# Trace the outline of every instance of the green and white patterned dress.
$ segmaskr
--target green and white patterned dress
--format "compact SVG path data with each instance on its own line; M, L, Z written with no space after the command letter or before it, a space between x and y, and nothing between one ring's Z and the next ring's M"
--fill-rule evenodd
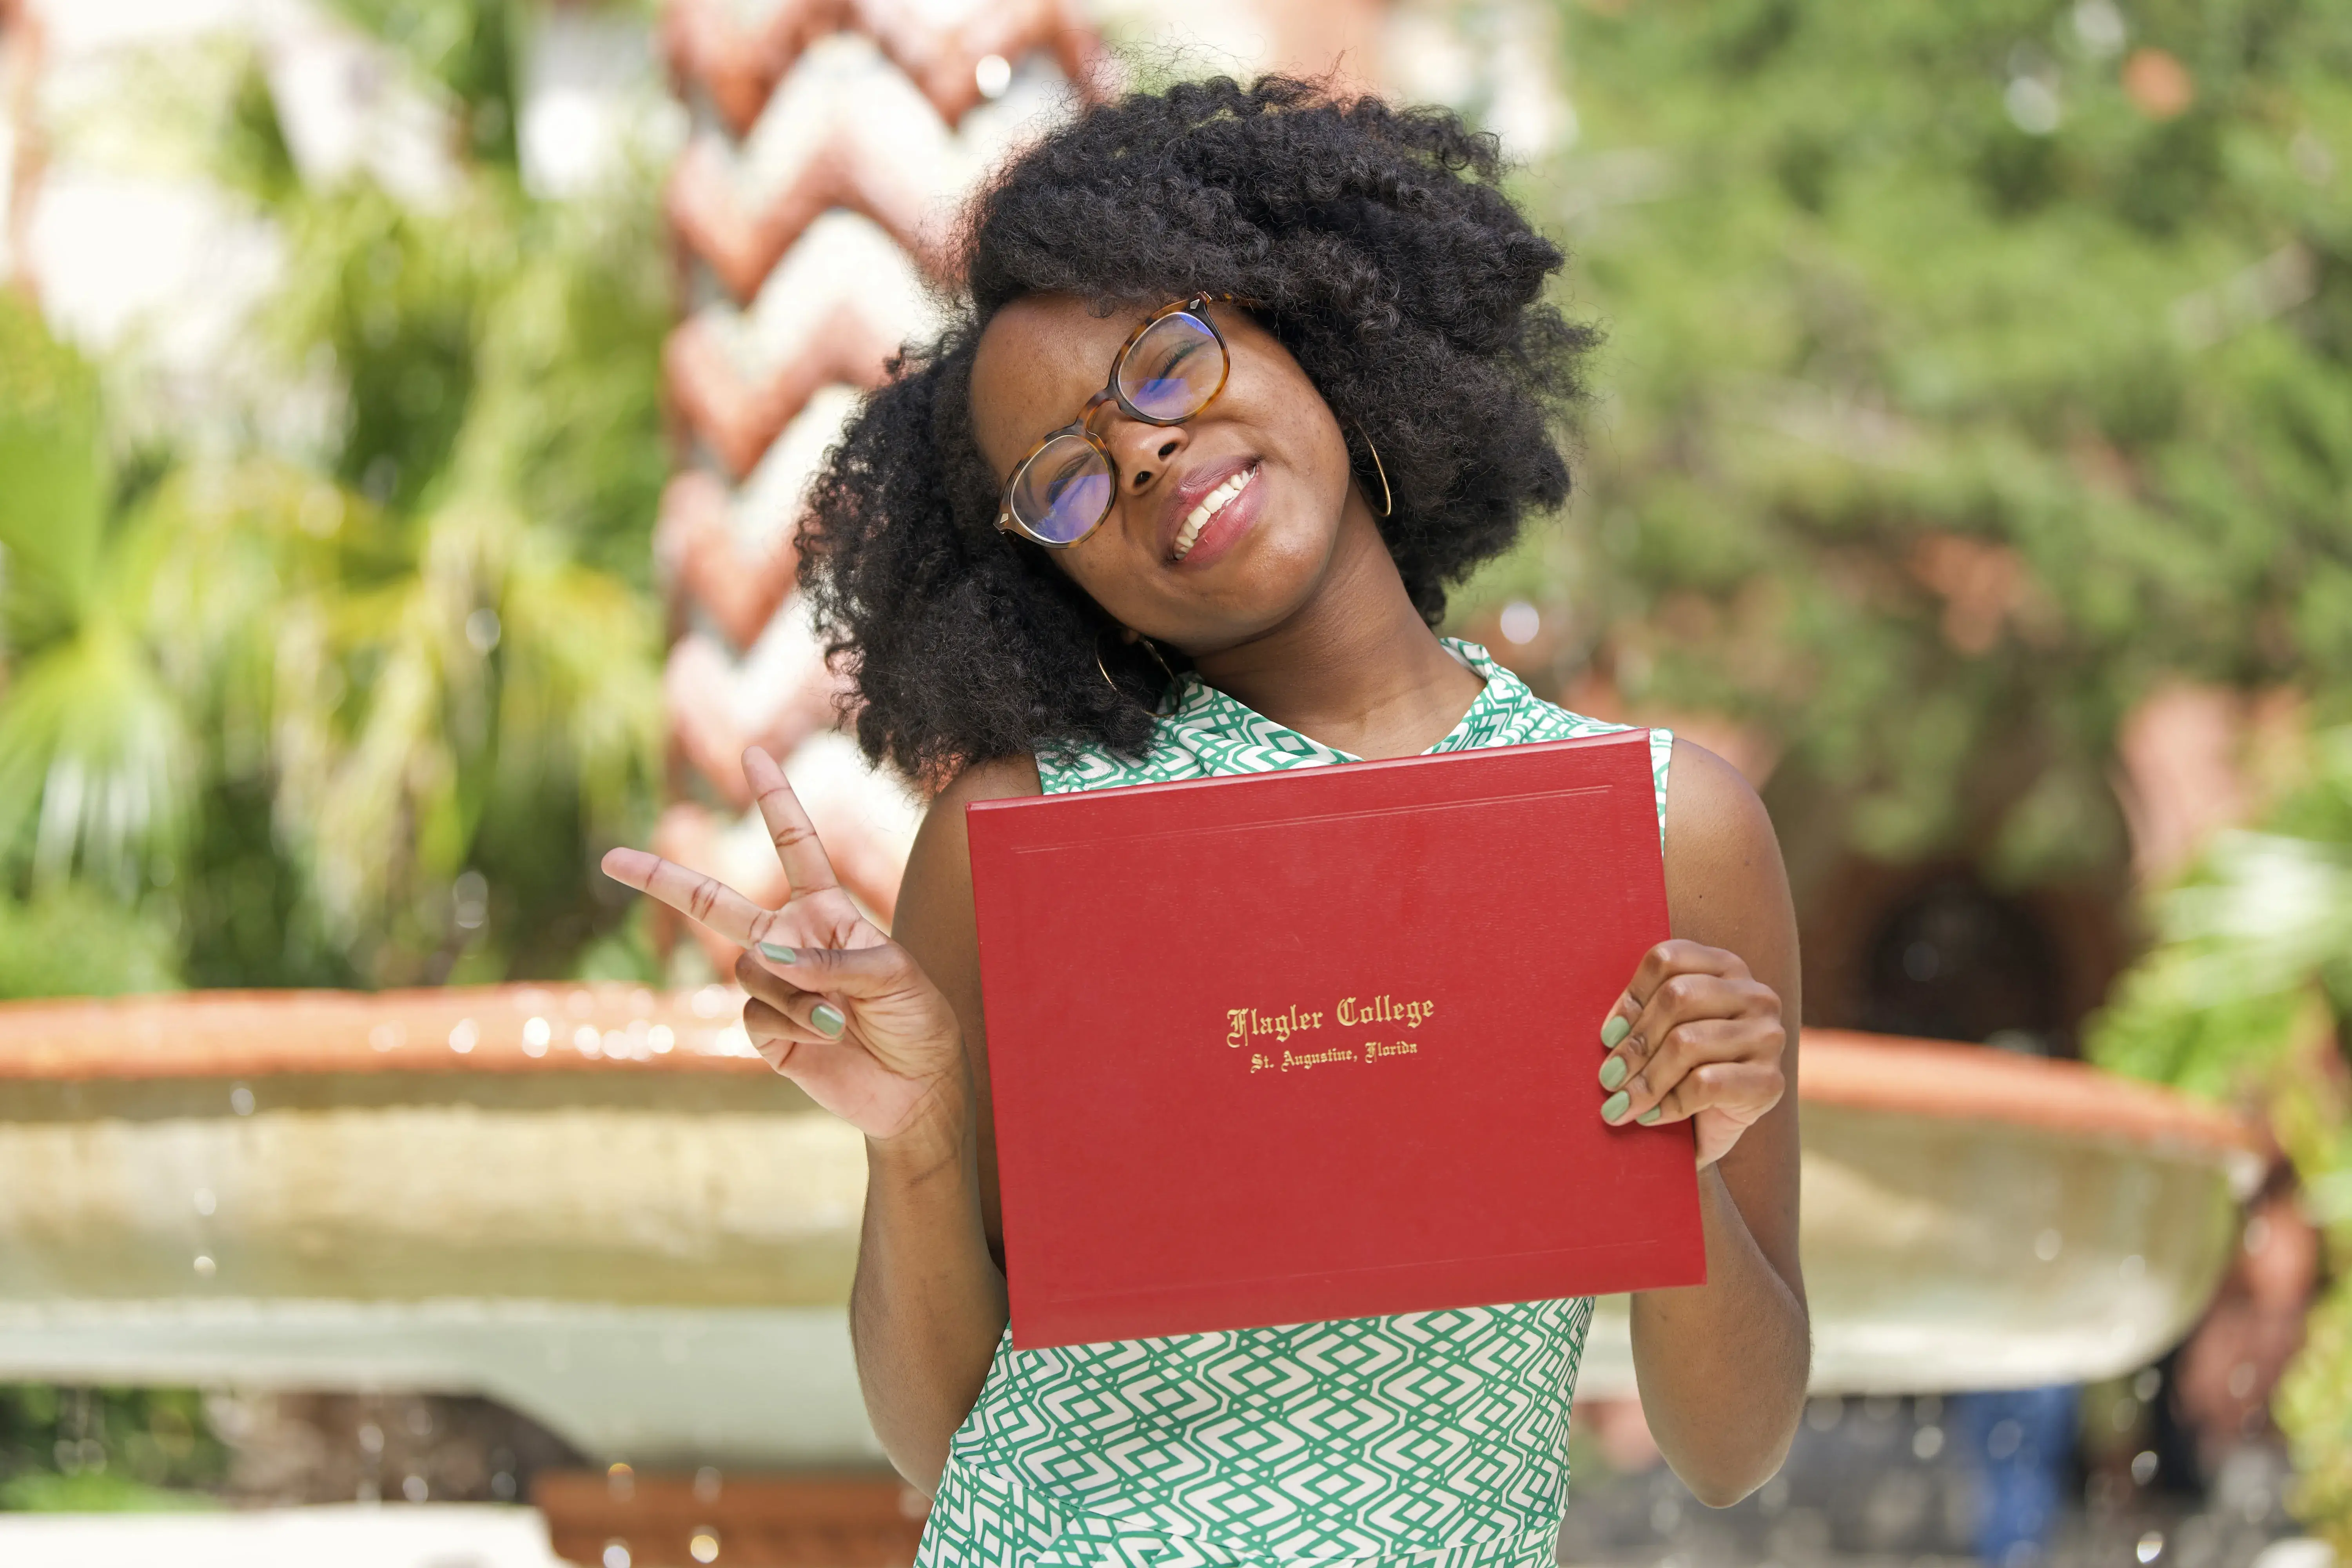
M1310 1563L1325 1568L1532 1568L1551 1564L1567 1489L1566 1421L1592 1302L1573 1299L1020 1352L1003 1340L976 1405L955 1436L916 1563L923 1568L1234 1568ZM1195 678L1184 679L1140 759L1089 748L1037 761L1047 794L1356 761L1265 718ZM1487 686L1434 752L1581 737L1627 729L1575 715L1541 700L1475 645L1448 638L1448 646ZM1652 757L1662 832L1672 736L1652 730Z

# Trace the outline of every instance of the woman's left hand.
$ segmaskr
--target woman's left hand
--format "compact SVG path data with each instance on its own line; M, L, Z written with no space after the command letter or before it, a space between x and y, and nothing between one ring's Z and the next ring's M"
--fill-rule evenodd
M1604 1119L1615 1125L1631 1120L1648 1125L1686 1119L1694 1121L1698 1164L1703 1168L1722 1158L1746 1131L1777 1105L1786 1089L1780 1061L1786 1040L1778 994L1751 976L1746 963L1734 952L1680 939L1661 942L1645 954L1628 987L1602 1024L1601 1043L1612 1049L1601 1068Z

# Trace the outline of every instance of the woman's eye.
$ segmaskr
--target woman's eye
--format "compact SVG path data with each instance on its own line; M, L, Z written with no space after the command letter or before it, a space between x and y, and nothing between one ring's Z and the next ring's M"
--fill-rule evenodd
M1150 373L1150 379L1155 382L1174 380L1180 377L1185 364L1200 352L1201 346L1196 341L1173 345L1153 355L1156 365Z
M1069 486L1084 479L1094 466L1088 456L1076 455L1059 463L1047 479L1045 489L1049 501L1058 501Z

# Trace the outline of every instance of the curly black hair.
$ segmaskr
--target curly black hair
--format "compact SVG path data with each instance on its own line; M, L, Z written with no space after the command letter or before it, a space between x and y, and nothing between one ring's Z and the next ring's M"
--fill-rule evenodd
M980 332L1002 307L1033 292L1069 292L1107 311L1202 293L1247 298L1339 416L1360 473L1371 471L1357 443L1376 447L1394 500L1381 531L1416 607L1435 625L1449 585L1511 544L1529 510L1562 504L1571 482L1552 428L1580 392L1579 364L1598 336L1541 300L1546 279L1565 259L1500 191L1497 143L1440 108L1402 109L1294 79L1267 77L1246 88L1223 77L1087 108L1013 159L978 194L964 220L961 293L940 337L896 359L817 479L801 542L800 577L833 658L854 678L856 735L865 752L935 788L967 763L1093 742L1129 754L1143 746L1167 673L1038 549L996 530L1000 488L976 447L968 395Z

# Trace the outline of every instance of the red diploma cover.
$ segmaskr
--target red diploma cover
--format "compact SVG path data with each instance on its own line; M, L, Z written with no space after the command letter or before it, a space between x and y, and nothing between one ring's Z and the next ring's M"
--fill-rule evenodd
M1696 1284L1706 1275L1689 1125L1609 1127L1601 1118L1599 1028L1646 950L1670 934L1647 734L1639 731L1600 738L973 805L968 811L1014 1346L1031 1348Z

